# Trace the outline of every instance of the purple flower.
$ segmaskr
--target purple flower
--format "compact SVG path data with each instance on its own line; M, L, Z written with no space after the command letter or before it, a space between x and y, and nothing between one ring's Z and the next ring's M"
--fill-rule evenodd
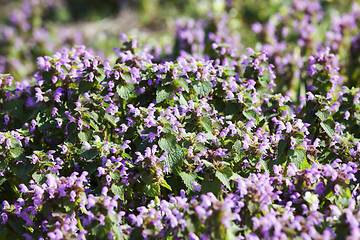
M38 158L34 153L32 156L32 161L31 162L32 164L36 164L38 160Z
M68 151L68 149L66 145L62 145L61 148L62 149L61 154L66 154Z
M90 150L91 149L91 145L86 141L82 143L84 146L84 147L86 150Z
M6 223L8 219L8 217L6 213L1 213L2 220L1 224L6 224Z
M112 102L108 108L106 108L106 113L108 113L112 115L115 115L118 111L118 107L113 103Z
M188 237L189 235L189 240L199 240L199 238L195 233L191 232L189 232Z
M245 127L245 128L249 133L254 126L255 128L254 120L256 123L256 119L252 118L247 122L247 123Z
M61 128L63 122L64 121L60 118L55 119L57 120L57 124L58 124L57 128Z
M10 119L8 115L5 115L4 118L4 124L7 125L8 125Z

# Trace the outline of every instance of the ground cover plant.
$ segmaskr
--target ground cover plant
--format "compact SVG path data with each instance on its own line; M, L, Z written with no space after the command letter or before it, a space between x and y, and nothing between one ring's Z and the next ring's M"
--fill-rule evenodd
M241 36L230 27L231 16L208 15L206 19L177 21L174 44L171 50L149 46L142 47L136 39L121 33L119 45L114 48L117 60L103 59L83 45L60 49L52 54L37 57L33 81L17 79L9 74L0 74L0 196L1 200L0 239L272 239L360 239L359 185L360 91L358 87L358 56L360 8L355 2L349 11L335 19L326 28L327 38L315 36L316 31L324 28L320 23L324 14L322 5L315 1L293 1L287 12L278 13L267 23L254 23L251 28L258 36L257 52L240 44Z

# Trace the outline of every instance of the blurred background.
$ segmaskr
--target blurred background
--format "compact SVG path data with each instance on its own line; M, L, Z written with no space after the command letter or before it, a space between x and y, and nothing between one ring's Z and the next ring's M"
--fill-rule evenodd
M217 41L207 40L209 33L224 31L222 43L236 47L239 54L246 52L246 48L251 47L260 52L267 43L275 47L283 40L298 46L300 38L305 40L307 49L318 48L319 42L323 45L331 45L336 40L328 42L326 32L332 29L333 17L341 17L343 13L354 12L354 1L343 1L329 0L325 1L297 0L143 0L0 0L0 73L10 73L16 79L30 78L36 69L37 56L51 55L63 48L70 48L75 45L84 45L94 51L101 59L108 58L114 61L116 57L113 47L119 47L120 33L125 33L130 37L135 37L142 46L147 46L158 57L154 59L175 59L180 47L187 48L180 42L186 38L188 42L204 42L203 47L189 49L188 52L208 53L206 44ZM315 52L306 50L299 48L302 55L310 54ZM309 18L307 25L302 28L301 23L304 18ZM293 34L288 34L289 30L298 31L300 37ZM191 36L185 36L184 29L191 30ZM296 51L288 44L286 48L290 51ZM314 42L307 42L307 37ZM303 31L309 35L304 37ZM343 37L347 33L341 32ZM311 30L311 24L315 26ZM351 32L352 36L357 33ZM351 48L350 44L347 49Z

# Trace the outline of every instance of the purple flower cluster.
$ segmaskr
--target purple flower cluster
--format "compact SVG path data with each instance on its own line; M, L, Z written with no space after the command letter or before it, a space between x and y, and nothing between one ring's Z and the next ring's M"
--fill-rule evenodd
M35 83L17 82L10 75L0 75L0 189L2 206L0 234L31 239L156 239L160 238L194 239L280 239L300 237L306 239L329 239L356 235L360 231L358 206L359 194L358 173L360 153L360 89L343 86L337 55L329 47L303 54L301 50L288 57L289 62L301 59L295 71L299 78L305 77L299 100L292 99L293 91L281 94L279 81L287 71L286 56L279 58L288 48L270 48L282 44L276 36L276 24L269 22L266 28L259 24L253 26L253 31L271 37L273 45L263 46L260 54L248 47L247 54L240 55L231 34L225 16L214 26L201 21L188 23L184 28L179 22L177 30L179 51L173 60L155 62L150 48L141 48L137 41L122 34L119 48L114 49L119 59L114 63L107 59L102 61L83 46L64 49L49 56L37 58L38 71L34 75ZM300 22L290 22L300 33L299 48L311 49L315 25L311 22L322 18L321 5L312 1L293 2L289 16L305 15ZM336 28L356 28L345 14ZM279 22L284 22L285 18L277 16ZM286 28L281 32L286 39Z

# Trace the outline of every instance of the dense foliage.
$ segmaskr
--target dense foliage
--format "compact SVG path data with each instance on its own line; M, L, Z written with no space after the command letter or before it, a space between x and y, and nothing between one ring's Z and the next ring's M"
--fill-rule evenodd
M259 37L258 52L249 47L243 55L239 37L229 26L229 16L208 15L206 20L177 21L174 46L170 49L152 46L141 47L137 40L121 33L119 46L114 48L117 60L101 59L83 45L64 48L46 56L35 57L37 70L33 76L33 81L16 79L9 74L0 74L0 187L1 209L0 239L219 239L360 239L359 189L360 127L360 101L358 52L360 19L360 7L354 3L350 12L333 19L326 32L326 38L316 37L323 15L321 3L314 1L294 1L288 11L277 14L267 23L255 23L251 28ZM2 37L0 41L13 44L8 38Z

